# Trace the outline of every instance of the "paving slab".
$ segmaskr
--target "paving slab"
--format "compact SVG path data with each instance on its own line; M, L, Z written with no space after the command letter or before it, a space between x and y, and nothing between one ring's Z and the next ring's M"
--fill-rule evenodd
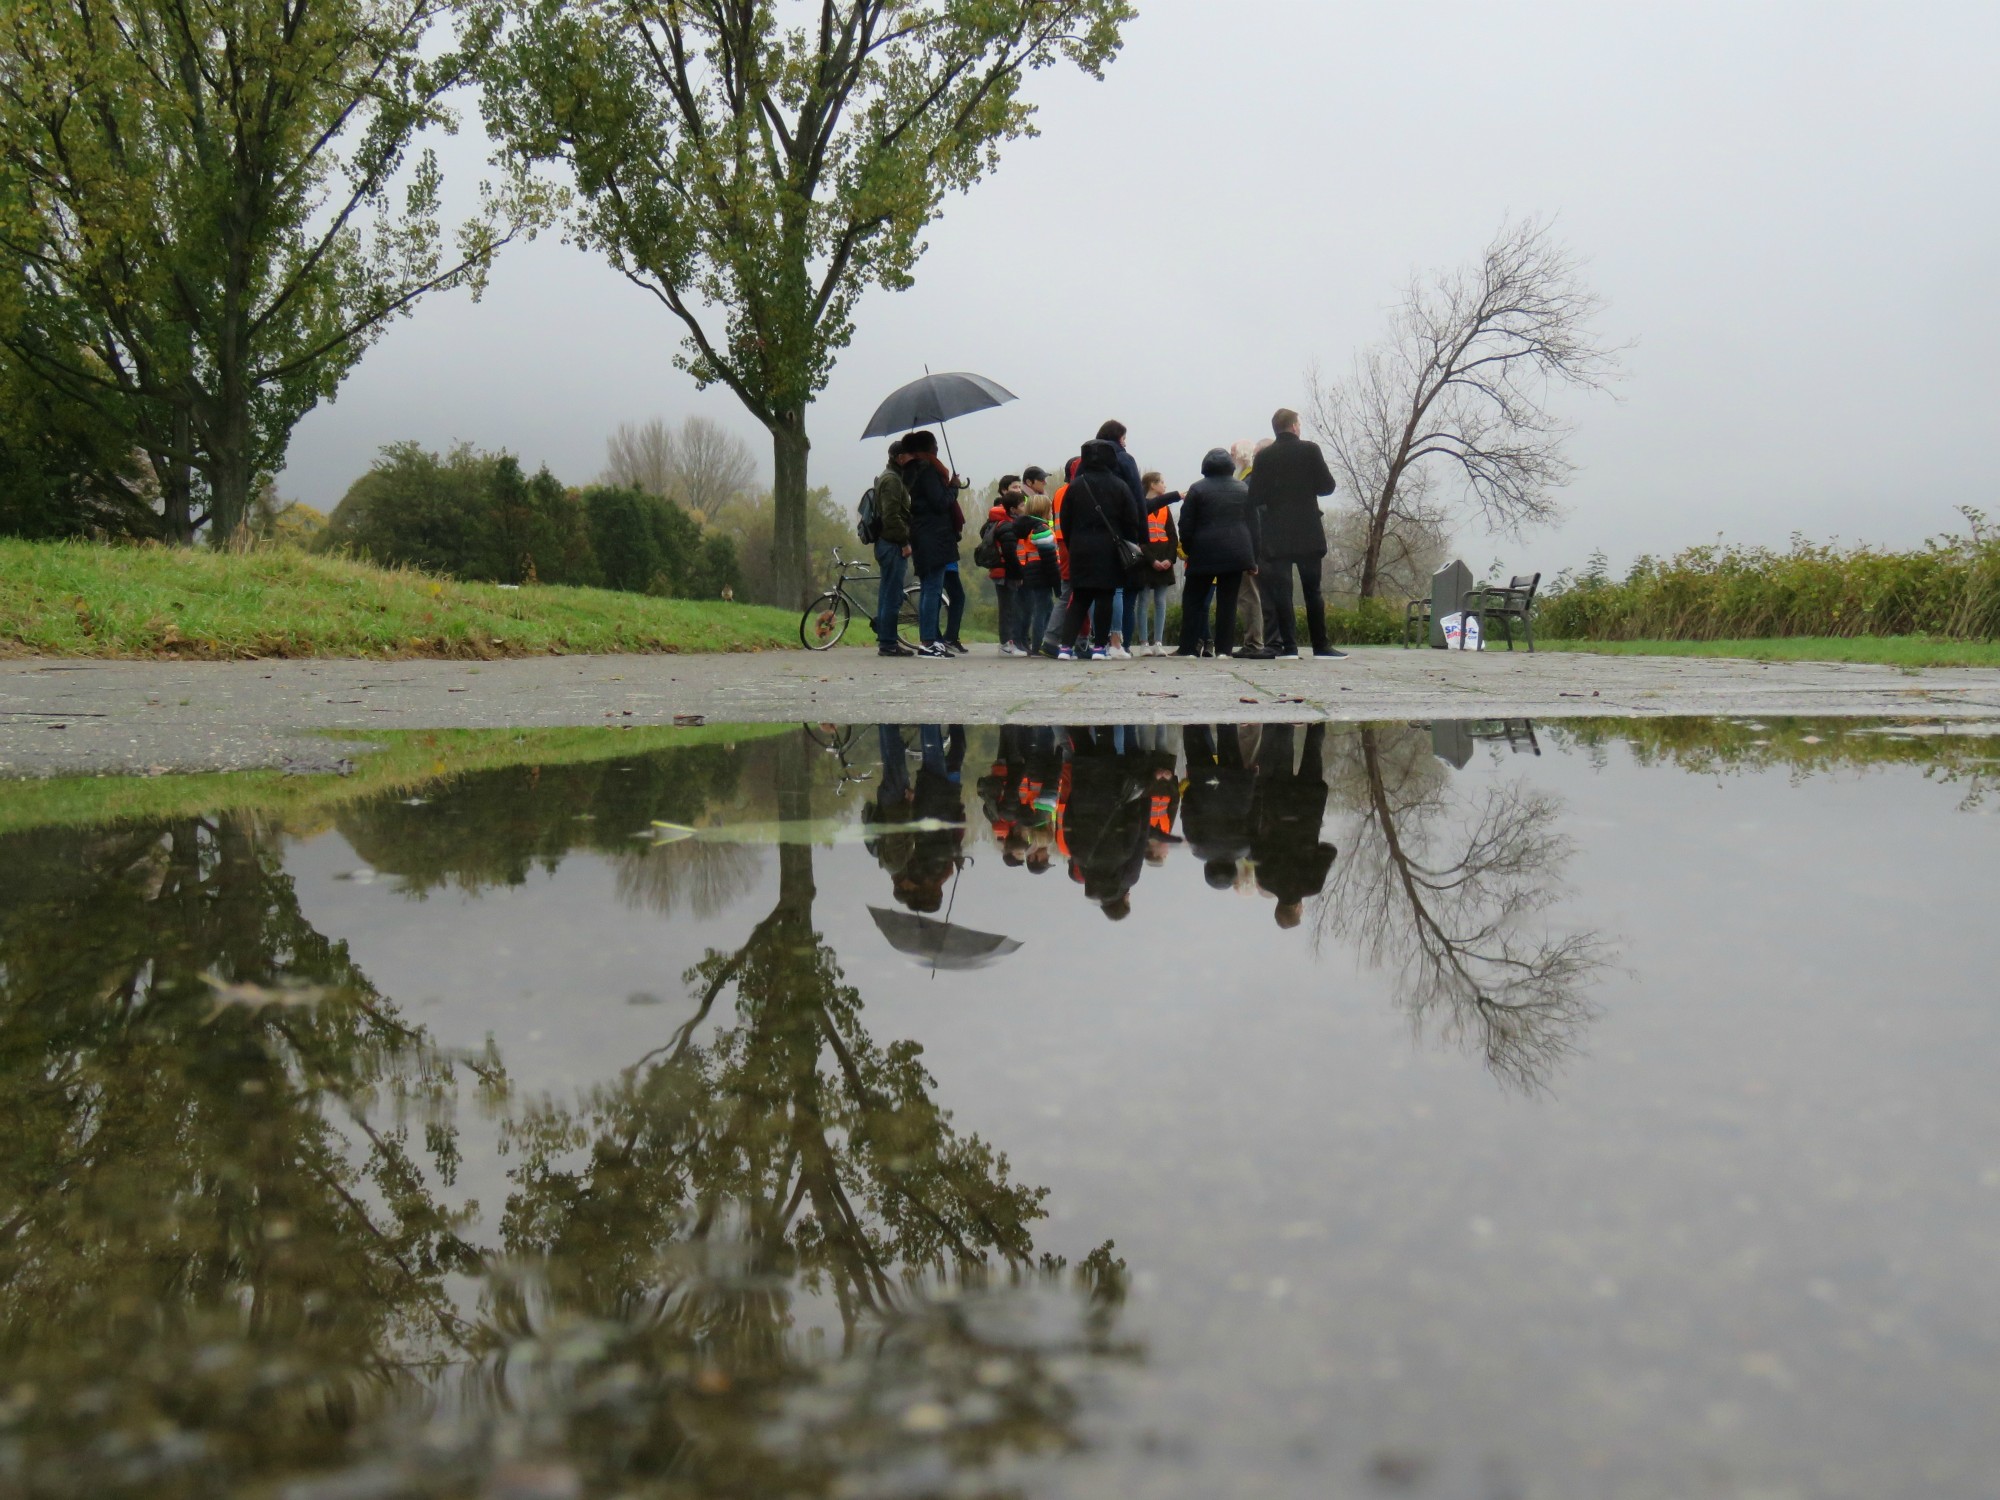
M322 769L334 764L371 730L665 724L684 714L721 721L1110 723L1687 715L2000 717L2000 671L1549 653L1367 649L1342 660L1249 662L1151 658L1085 664L1002 657L987 645L955 662L885 660L866 650L687 656L547 657L485 662L312 660L197 663L17 659L0 663L0 776L185 772L257 768Z

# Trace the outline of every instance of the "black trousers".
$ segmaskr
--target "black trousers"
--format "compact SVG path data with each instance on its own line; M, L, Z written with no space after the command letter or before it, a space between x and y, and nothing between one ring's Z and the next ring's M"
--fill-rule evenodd
M1237 600L1242 577L1242 572L1209 575L1190 572L1186 579L1182 603L1183 614L1178 654L1193 655L1201 641L1211 638L1208 628L1208 609L1212 590L1216 601L1216 620L1213 638L1218 656L1227 656L1233 648L1237 613Z
M1065 647L1074 647L1086 616L1094 614L1093 635L1095 645L1100 649L1106 644L1111 628L1115 590L1073 588L1061 636L1061 644Z
M1264 601L1266 647L1281 652L1295 652L1297 648L1294 601L1291 573L1296 567L1307 618L1309 637L1315 655L1329 651L1324 598L1321 584L1322 558L1316 557L1270 559L1260 563L1258 578Z

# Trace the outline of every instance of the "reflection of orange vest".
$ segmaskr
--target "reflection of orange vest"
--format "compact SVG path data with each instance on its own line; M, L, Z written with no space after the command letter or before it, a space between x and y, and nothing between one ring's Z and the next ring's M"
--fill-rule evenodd
M1165 545L1168 541L1168 511L1164 505L1148 512L1148 525L1149 541L1155 545Z
M1057 849L1066 859L1071 855L1066 835L1066 814L1071 792L1072 773L1069 764L1065 763L1060 774L1058 785L1058 798L1054 824L1054 836Z
M1172 830L1172 797L1166 794L1155 794L1151 800L1151 813L1150 822L1152 829L1163 838L1170 837Z

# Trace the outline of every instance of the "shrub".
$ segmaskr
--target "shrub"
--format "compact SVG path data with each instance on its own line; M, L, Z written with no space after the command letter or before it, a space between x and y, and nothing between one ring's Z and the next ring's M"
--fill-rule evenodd
M1561 574L1537 607L1536 629L1551 638L1585 640L1684 640L1925 635L1956 640L2000 639L2000 537L1981 512L1966 507L1967 534L1933 538L1920 550L1903 553L1811 543L1796 535L1788 552L1720 544L1692 547L1667 560L1640 557L1623 581L1610 579L1599 554L1582 575Z

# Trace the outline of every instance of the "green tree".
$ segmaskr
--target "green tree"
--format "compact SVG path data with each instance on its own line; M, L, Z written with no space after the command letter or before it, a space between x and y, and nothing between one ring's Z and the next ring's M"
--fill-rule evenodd
M0 316L0 337L43 378L100 409L149 459L160 482L167 532L185 542L205 522L221 537L244 522L261 478L279 468L296 421L334 390L386 324L428 292L467 284L477 293L499 246L534 220L533 194L510 192L460 229L455 251L444 249L440 172L430 151L411 154L424 131L453 125L443 99L473 67L466 53L438 49L431 34L446 0L11 0L0 23L0 284L17 304Z
M561 162L572 170L579 199L572 232L669 309L686 328L681 364L701 385L724 383L771 434L774 457L773 550L777 599L797 604L807 588L808 405L852 335L854 304L868 286L908 287L927 227L950 192L969 188L996 165L1001 144L1034 129L1022 88L1028 72L1066 61L1096 77L1120 47L1120 27L1135 13L1127 0L827 0L811 24L793 25L778 5L702 0L474 0L480 35L494 38L483 109L509 163Z
M403 564L457 577L476 577L480 562L487 497L497 459L462 444L442 456L409 442L386 446L370 469L352 484L329 519L326 545L345 549L384 564Z
M146 537L160 535L160 521L140 467L118 433L94 409L46 385L0 347L0 534L38 539L99 534Z

